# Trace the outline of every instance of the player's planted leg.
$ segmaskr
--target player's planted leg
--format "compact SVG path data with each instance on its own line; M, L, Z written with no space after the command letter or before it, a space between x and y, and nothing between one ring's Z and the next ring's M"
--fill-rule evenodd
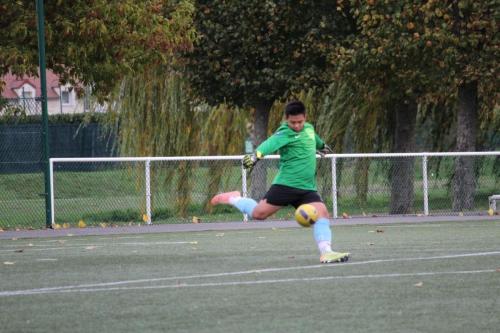
M313 229L314 233L314 237L320 252L320 262L325 263L344 262L349 259L349 253L341 253L332 251L331 247L332 235L331 229L327 218L322 217L318 219L314 225Z

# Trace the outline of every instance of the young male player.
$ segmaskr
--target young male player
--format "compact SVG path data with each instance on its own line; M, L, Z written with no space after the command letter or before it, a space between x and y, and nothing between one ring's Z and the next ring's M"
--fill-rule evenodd
M304 104L298 100L288 103L285 109L286 122L282 123L275 133L257 147L255 154L246 155L243 160L244 167L251 170L257 162L266 155L279 151L280 157L280 166L279 171L270 188L262 200L258 203L251 198L241 197L240 192L236 191L223 193L214 196L211 201L211 205L229 204L235 207L252 218L260 220L265 219L287 205L291 205L296 208L302 204L312 204L318 212L318 219L313 226L314 238L320 252L320 263L344 262L349 259L349 253L334 252L331 247L332 235L329 223L329 214L326 207L317 191L316 182L316 151L330 149L319 137L311 124L306 122L306 110Z

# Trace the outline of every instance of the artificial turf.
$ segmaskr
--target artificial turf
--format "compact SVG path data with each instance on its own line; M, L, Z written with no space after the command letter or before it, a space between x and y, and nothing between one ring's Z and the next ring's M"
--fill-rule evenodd
M500 221L482 221L371 225L334 226L335 249L351 251L352 259L344 264L320 265L310 230L302 228L194 232L132 235L118 235L0 240L0 267L2 279L0 294L0 325L2 332L306 332L496 332L500 324Z

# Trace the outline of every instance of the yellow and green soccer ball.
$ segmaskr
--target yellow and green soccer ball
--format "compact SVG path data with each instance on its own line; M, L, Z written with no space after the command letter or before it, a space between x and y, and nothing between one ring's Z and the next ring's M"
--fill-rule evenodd
M318 217L318 213L316 209L313 205L309 204L303 204L298 207L295 212L295 218L298 223L302 226L305 227L309 227L312 225L317 221Z

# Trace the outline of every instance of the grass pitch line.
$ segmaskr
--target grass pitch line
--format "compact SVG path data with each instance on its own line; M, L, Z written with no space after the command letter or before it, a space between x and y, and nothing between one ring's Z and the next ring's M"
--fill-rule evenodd
M447 225L444 224L434 224L436 223L428 224L424 223L424 224L399 225L376 225L376 228L437 228L442 227ZM462 228L473 228L488 227L495 226L500 227L500 224L496 222L498 221L493 221L493 223L485 222L485 223L469 225L463 224L458 224L455 226ZM361 225L364 226L366 225Z
M268 284L302 282L326 281L331 280L343 280L360 279L383 278L418 277L448 275L482 274L487 273L497 273L496 269L490 269L486 270L454 271L430 272L402 273L369 274L361 275L331 276L323 277L273 279L252 281L235 281L223 282L201 283L190 284L186 283L181 283L164 285L152 286L120 287L94 288L78 288L70 289L48 290L16 291L0 293L0 297L45 294L79 293L92 292L126 291L149 290L168 289L217 287L234 286L247 286Z
M0 249L0 253L6 253L15 252L20 249L32 251L60 250L63 249L76 249L88 247L100 248L107 247L111 247L116 245L133 246L165 245L191 244L193 245L199 243L196 241L179 241L175 242L133 242L119 243L99 244L95 243L85 244L71 245L56 247L43 247L46 245L16 245L14 249Z
M352 262L334 265L327 265L323 264L304 266L296 266L276 268L257 269L244 271L227 272L196 275L178 276L155 278L128 280L88 284L50 287L11 291L0 291L0 297L16 295L27 295L41 293L54 292L64 290L71 290L106 287L111 287L130 284L158 282L163 281L176 280L197 279L223 277L274 272L311 269L320 268L338 268L356 265L363 265L390 262L406 262L428 260L451 259L467 257L500 255L500 251L494 251L492 252L468 253L463 254L440 256L409 258L402 258L386 259Z

